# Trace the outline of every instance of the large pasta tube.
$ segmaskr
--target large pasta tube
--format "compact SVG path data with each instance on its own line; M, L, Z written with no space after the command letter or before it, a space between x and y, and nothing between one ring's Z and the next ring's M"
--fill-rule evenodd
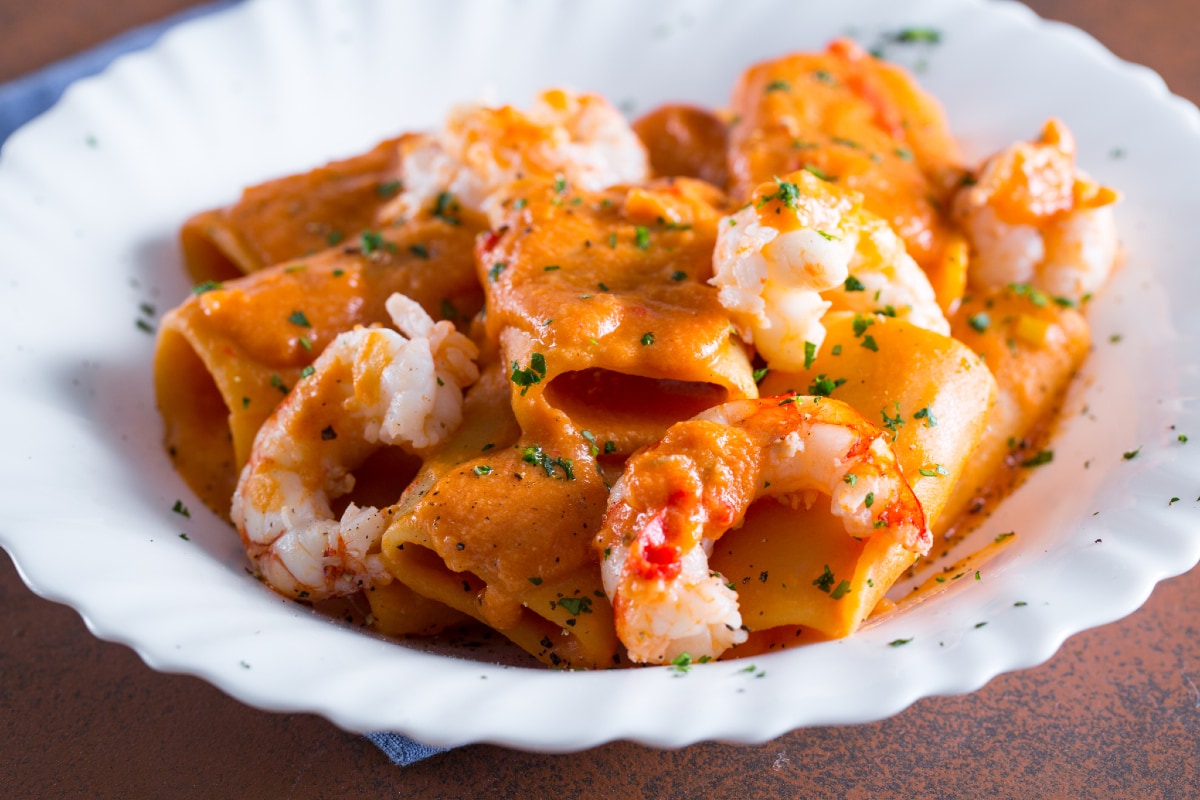
M920 501L930 527L936 529L957 479L966 469L995 397L995 383L985 364L965 346L950 338L889 317L836 314L827 317L828 339L810 369L796 373L769 372L760 387L764 395L793 391L839 398L892 434L891 445L902 472ZM750 642L733 652L743 654L765 642L804 642L812 639L796 633L802 628L832 639L853 633L916 556L891 540L875 537L861 541L847 535L842 522L822 503L796 508L762 500L751 509L743 526L718 540L710 563L736 587L744 623L754 633L785 626L786 631L752 636Z
M963 173L957 143L952 139L941 106L902 69L874 57L849 40L837 40L824 52L795 54L758 64L743 73L735 88L731 107L736 123L730 127L729 167L732 197L745 200L759 184L801 169L863 194L865 208L888 221L903 240L908 251L929 276L943 309L949 310L963 293L965 266L963 240L942 212Z
M311 258L278 265L232 281L201 284L187 300L162 318L155 360L155 388L165 427L165 441L179 472L208 505L224 515L240 468L247 456L257 430L306 368L336 335L353 327L388 321L384 303L393 292L400 292L419 302L434 317L470 318L480 307L483 300L475 278L471 251L474 232L468 225L450 225L438 219L424 217L379 233L365 234L342 249L325 251Z
M245 189L239 201L227 207L200 212L186 221L181 230L181 244L187 271L195 282L227 280L271 266L352 242L364 230L377 227L377 214L400 189L400 144L412 136L384 141L367 153L306 172L273 180Z
M548 182L530 182L514 187L506 226L480 246L479 267L487 295L487 331L511 369L514 410L523 430L531 436L570 425L577 436L586 429L608 454L625 455L658 438L669 425L725 400L756 396L749 359L732 331L715 289L707 285L721 195L705 184L682 179L649 187L585 193Z

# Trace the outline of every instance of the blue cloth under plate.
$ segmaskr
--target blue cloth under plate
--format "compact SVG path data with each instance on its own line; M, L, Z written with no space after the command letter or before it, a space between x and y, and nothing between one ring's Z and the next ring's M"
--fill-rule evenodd
M165 30L190 19L227 8L235 4L236 0L221 0L194 7L156 23L136 28L93 48L4 84L0 84L0 146L18 128L50 108L73 81L100 72L115 58L124 53L144 48L154 43ZM376 745L396 764L406 765L450 749L426 746L399 734L382 732L368 734L367 738Z

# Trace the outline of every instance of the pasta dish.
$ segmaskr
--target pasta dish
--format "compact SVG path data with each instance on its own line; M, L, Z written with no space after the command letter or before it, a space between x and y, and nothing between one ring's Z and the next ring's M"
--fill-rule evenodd
M1085 305L1103 287L1119 255L1113 209L1119 195L1077 169L1072 133L1057 119L978 164L965 164L939 105L902 69L840 39L821 52L793 54L754 65L738 78L726 110L666 104L630 123L602 96L559 89L544 91L529 108L461 105L435 131L405 133L355 157L248 188L237 203L189 218L180 237L194 292L162 320L153 370L168 452L189 487L237 530L257 575L278 593L308 603L353 596L368 604L373 628L388 636L426 636L482 623L551 667L595 668L732 658L850 634L889 603L885 594L937 541L1006 489L1017 473L1050 457L1039 445L1061 395L1090 347Z

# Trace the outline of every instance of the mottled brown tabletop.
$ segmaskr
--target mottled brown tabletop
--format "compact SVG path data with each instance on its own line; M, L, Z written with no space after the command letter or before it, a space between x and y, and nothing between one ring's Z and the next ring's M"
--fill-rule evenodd
M999 676L970 696L924 699L891 719L867 725L800 730L758 747L703 743L669 753L622 742L571 755L530 754L491 746L467 746L400 769L370 743L315 716L267 713L239 704L200 679L155 673L127 648L94 639L73 610L40 599L25 588L6 554L0 565L0 796L16 798L97 797L109 798L562 797L839 797L1033 797L1200 798L1200 569L1163 582L1140 610L1121 621L1071 637L1054 657L1037 668ZM1194 0L1037 0L1028 4L1044 16L1079 25L1124 59L1146 64L1163 75L1173 92L1200 101L1200 9ZM185 0L0 0L0 83L129 29L195 4Z

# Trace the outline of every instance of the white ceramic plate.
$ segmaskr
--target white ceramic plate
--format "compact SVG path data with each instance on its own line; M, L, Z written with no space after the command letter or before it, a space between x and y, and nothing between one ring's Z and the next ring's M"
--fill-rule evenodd
M200 675L251 706L320 713L349 730L396 730L437 745L487 741L543 750L572 750L619 738L672 747L707 739L760 743L799 726L867 721L894 714L922 696L973 691L998 673L1043 662L1067 636L1134 611L1159 579L1188 570L1200 557L1197 492L1200 481L1196 298L1200 169L1200 115L1147 70L1120 62L1086 34L1040 20L1019 5L972 1L728 2L342 2L255 0L183 26L146 52L122 58L101 76L75 85L56 108L12 137L0 157L0 391L0 540L34 591L77 608L97 636L130 644L153 668ZM486 95L522 104L548 84L598 90L637 112L669 99L722 105L738 72L750 63L851 33L870 46L886 33L914 26L936 28L942 44L888 48L944 101L953 127L972 158L1034 133L1050 114L1063 117L1078 135L1084 168L1126 193L1119 222L1129 261L1091 311L1096 343L1049 465L1006 502L979 535L979 542L1009 529L1021 535L975 579L845 640L738 662L701 665L684 676L666 668L584 673L508 667L411 649L326 620L274 595L247 575L236 536L192 498L163 453L151 385L152 336L139 329L186 295L175 231L189 213L233 200L242 186L361 151L394 132L434 124L450 104ZM171 511L180 499L191 517Z

